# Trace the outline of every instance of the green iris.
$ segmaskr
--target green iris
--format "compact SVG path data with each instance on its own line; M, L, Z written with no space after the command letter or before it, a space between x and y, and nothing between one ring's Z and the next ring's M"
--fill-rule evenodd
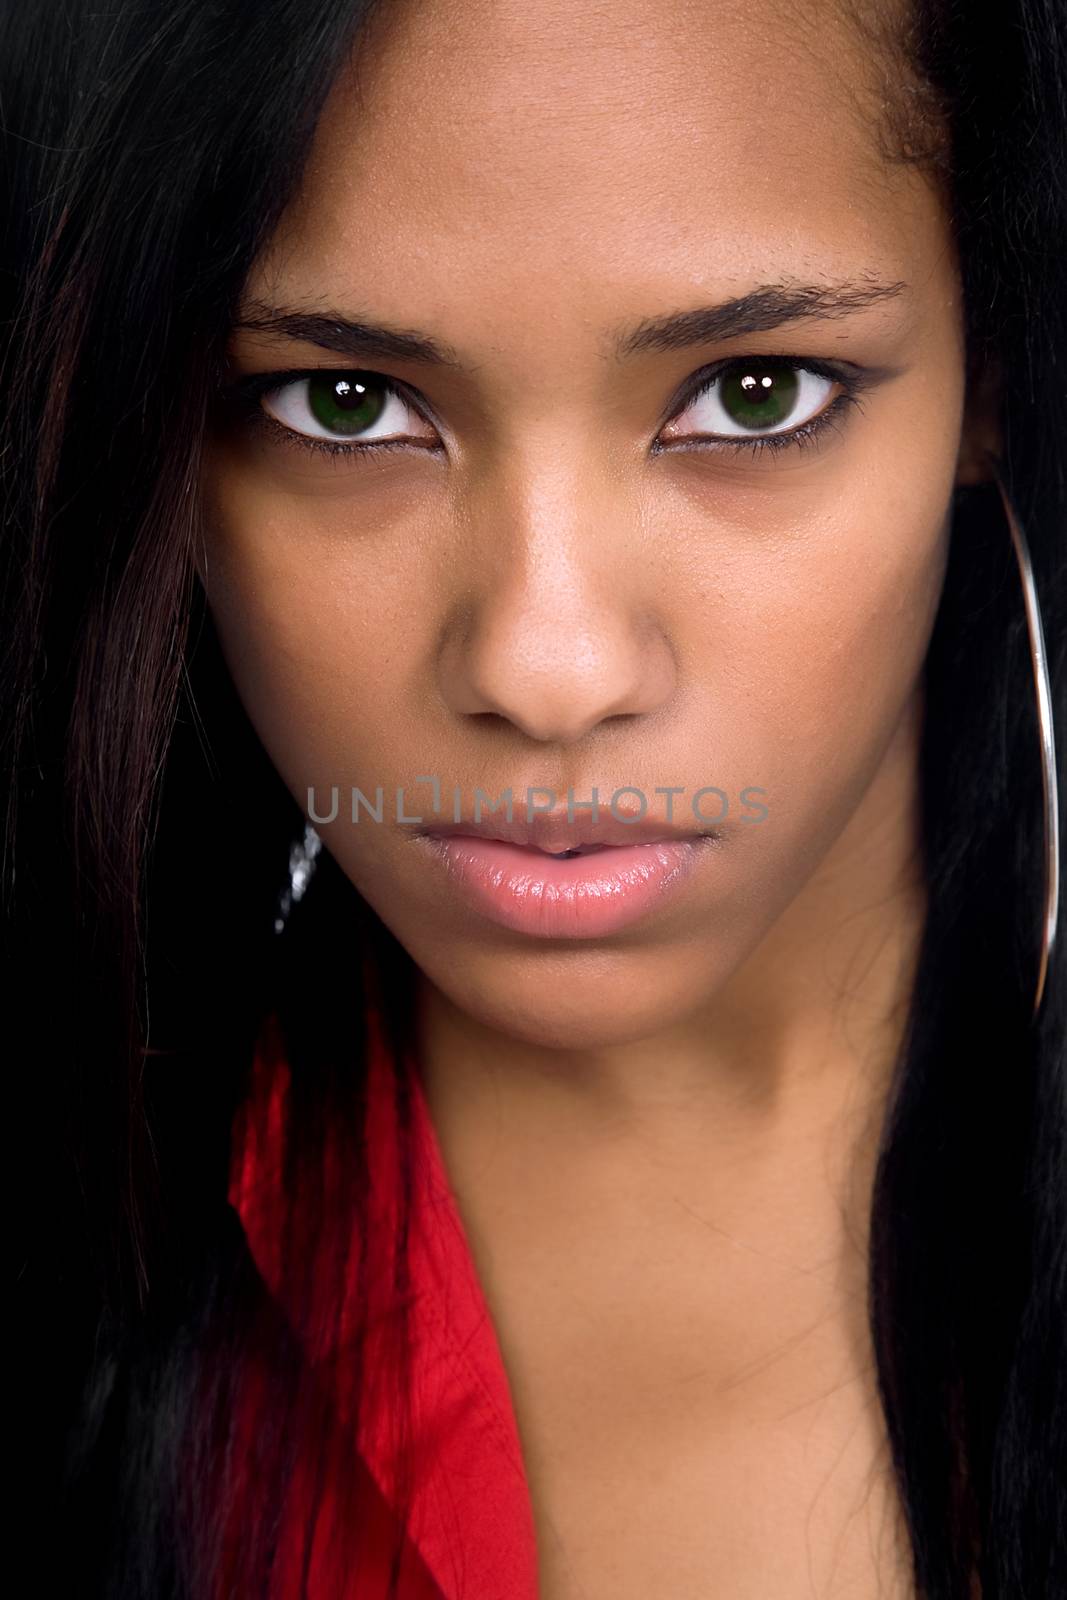
M381 415L385 408L387 393L384 381L368 373L323 373L308 378L308 404L316 419L325 427L342 434L356 434L372 425Z
M770 367L737 369L720 379L720 398L724 407L733 420L742 426L760 429L779 424L786 420L795 406L800 381L797 369Z

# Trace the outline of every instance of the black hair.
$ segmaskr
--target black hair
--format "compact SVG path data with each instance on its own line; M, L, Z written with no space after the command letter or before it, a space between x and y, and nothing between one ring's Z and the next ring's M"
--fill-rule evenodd
M8 792L2 866L9 1112L19 1235L18 1482L24 1529L37 1529L35 1586L55 1593L139 1600L218 1594L225 1528L211 1462L234 1449L234 1398L243 1371L265 1362L271 1393L253 1444L257 1494L242 1527L230 1593L270 1595L276 1535L299 1448L326 1460L332 1421L254 1267L226 1193L230 1136L264 1018L275 1015L293 1072L286 1174L293 1218L313 1225L327 1203L319 1178L327 1137L348 1141L352 1207L362 1203L367 1005L380 1004L397 1052L410 1045L412 962L323 850L312 886L275 931L278 894L305 820L253 733L229 679L194 567L201 439L240 287L295 190L326 95L373 12L358 0L160 0L6 2L0 58L0 123L5 181L0 270L4 341L0 397L2 737ZM923 854L930 894L906 1032L885 1115L870 1214L870 1319L879 1385L921 1596L938 1599L1041 1600L1067 1593L1067 938L1056 947L1038 1020L1031 1017L1044 873L1039 742L1022 594L996 492L985 486L957 491L946 581L927 661L921 763ZM886 59L890 146L943 183L961 253L970 372L998 369L1005 472L1030 542L1063 747L1067 735L1067 174L1067 14L1060 0L1018 0L978 9L957 0L916 0L906 27L869 34ZM342 1240L332 1270L351 1268Z

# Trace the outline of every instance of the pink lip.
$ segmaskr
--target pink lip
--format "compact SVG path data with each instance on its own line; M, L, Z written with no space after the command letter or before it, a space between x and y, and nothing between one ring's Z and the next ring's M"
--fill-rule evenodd
M692 872L712 841L705 837L679 838L644 844L609 845L591 854L559 860L535 848L454 833L448 836L422 835L420 839L470 905L497 923L518 932L549 938L593 938L608 935L635 921Z

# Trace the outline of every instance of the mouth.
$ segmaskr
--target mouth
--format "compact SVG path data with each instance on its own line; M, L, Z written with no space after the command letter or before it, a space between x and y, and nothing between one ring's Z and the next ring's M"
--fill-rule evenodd
M553 815L539 814L526 820L494 818L474 820L466 819L432 825L424 830L424 836L441 840L452 838L470 841L494 841L511 845L538 856L565 859L640 845L668 845L715 836L720 831L713 827L683 829L652 819L605 817L569 818L562 814Z
M428 858L441 868L449 891L467 910L513 931L542 938L585 939L610 936L640 918L674 895L713 852L711 836L672 837L622 844L591 842L555 851L536 846L455 831L421 834L418 839Z

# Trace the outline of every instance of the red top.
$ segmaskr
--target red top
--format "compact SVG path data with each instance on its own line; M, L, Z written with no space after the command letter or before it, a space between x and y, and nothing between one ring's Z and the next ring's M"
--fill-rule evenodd
M371 1189L365 1238L367 1282L371 1303L365 1350L366 1397L359 1428L343 1426L356 1410L336 1336L300 1335L324 1386L329 1411L341 1424L327 1469L323 1520L317 1521L306 1600L384 1600L392 1538L403 1546L397 1600L537 1600L537 1564L532 1510L508 1381L417 1069L410 1062L399 1065L410 1086L415 1184L408 1240L412 1345L410 1393L413 1488L412 1514L402 1536L397 1536L397 1464L392 1444L393 1408L382 1398L397 1346L391 1333L397 1308L387 1289L396 1243L397 1121L393 1095L394 1069L373 1012L369 1025L367 1156ZM235 1120L229 1198L242 1223L256 1267L283 1312L294 1303L280 1266L277 1175L289 1072L275 1027L268 1022L256 1051L251 1094ZM366 1508L371 1527L359 1543L361 1575L354 1577L351 1561L331 1553L329 1505L338 1495L341 1474ZM302 1593L296 1559L302 1486L289 1497L276 1560L278 1600ZM257 1427L269 1420L269 1384L250 1373L249 1414ZM254 1467L248 1467L245 1487L254 1494Z

